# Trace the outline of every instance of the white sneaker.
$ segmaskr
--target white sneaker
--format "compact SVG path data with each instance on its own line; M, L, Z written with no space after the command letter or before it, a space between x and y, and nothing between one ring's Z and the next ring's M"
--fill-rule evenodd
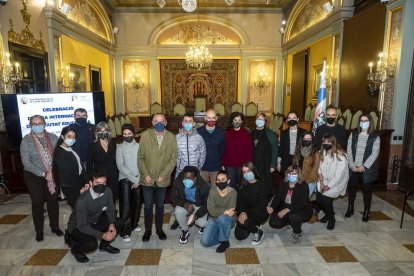
M132 231L139 232L141 231L141 227L139 226L138 226Z
M254 236L251 243L254 246L256 246L260 244L263 239L264 235L263 231L260 229L258 229L258 232L254 234Z
M123 241L123 242L128 243L131 241L130 236L128 235L126 235L122 237Z

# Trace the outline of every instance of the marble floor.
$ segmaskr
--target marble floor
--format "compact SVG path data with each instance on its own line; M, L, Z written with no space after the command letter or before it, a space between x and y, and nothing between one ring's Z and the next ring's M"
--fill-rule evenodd
M180 230L173 231L168 228L174 218L169 214L172 210L170 205L165 206L164 230L167 234L167 240L161 241L154 234L149 242L142 243L142 232L133 232L131 243L125 243L118 237L112 244L121 249L121 254L115 255L99 252L88 255L90 262L85 264L77 263L65 245L63 239L52 234L49 229L47 216L45 223L45 240L39 243L35 241L31 215L30 198L23 194L0 206L0 275L175 275L348 275L414 275L414 218L410 215L406 215L402 229L399 228L401 211L374 194L371 219L367 224L361 221L362 202L360 193L357 197L356 215L349 219L343 219L346 208L346 198L335 200L335 207L337 224L333 231L328 231L325 223L303 224L302 244L296 245L291 244L291 234L287 229L273 230L267 224L263 226L265 237L260 246L252 247L250 239L240 242L235 240L232 233L230 242L232 247L224 254L215 253L215 248L203 248L200 242L201 236L192 228L189 242L184 245L178 244ZM60 227L64 229L70 213L70 209L65 202L60 202Z

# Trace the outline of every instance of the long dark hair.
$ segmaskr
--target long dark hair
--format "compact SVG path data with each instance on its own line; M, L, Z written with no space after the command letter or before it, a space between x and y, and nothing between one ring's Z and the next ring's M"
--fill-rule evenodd
M259 181L262 181L263 179L258 172L258 171L253 162L249 161L245 163L244 162L243 167L249 168L248 169L253 172L255 179ZM243 176L241 182L242 186L246 185L247 183L247 182Z
M341 160L339 156L340 155L344 155L344 152L341 146L337 142L336 137L331 133L325 133L322 138L322 143L325 141L331 142L332 143L331 156L332 158L336 153L338 160ZM321 147L320 153L321 159L322 162L324 158L323 150L324 152L324 149L322 145Z
M233 129L233 125L232 124L233 120L237 117L240 117L242 121L241 128L245 127L245 117L242 113L238 112L232 112L229 117L227 124L227 129Z
M52 171L54 182L59 185L58 180L59 180L57 167L58 165L56 160L56 156L57 150L61 145L64 141L64 137L67 133L72 132L74 132L77 136L77 133L75 127L70 125L63 128L56 144L56 145L53 156L52 167Z
M298 142L297 141L294 157L292 163L292 164L297 165L299 165L299 161L301 160L302 156L301 152L302 146L302 142L304 141L304 137L309 134L312 138L311 148L312 148L310 155L312 156L318 151L318 147L317 149L314 136L312 133L312 132L307 131L302 135L300 136ZM311 158L311 160L310 165L313 166L314 158Z

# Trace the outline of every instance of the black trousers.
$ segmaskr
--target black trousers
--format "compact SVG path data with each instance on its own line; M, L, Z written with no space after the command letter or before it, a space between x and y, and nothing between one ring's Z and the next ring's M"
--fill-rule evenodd
M73 251L77 253L87 253L95 251L98 247L98 242L95 236L91 236L81 232L79 229L75 228L70 232L70 238L72 238L75 242L72 248ZM97 223L90 226L95 229L104 232L108 231L109 223L108 218L106 212L102 212L101 216L99 218ZM101 238L100 244L102 247L111 243L102 239Z
M130 235L132 230L138 225L139 220L141 212L143 202L142 191L141 185L134 189L131 189L132 185L130 181L126 179L122 179L119 183L120 199L119 197L120 217L121 222L124 226L123 233L119 233L122 235Z
M67 199L68 206L69 205L72 209L73 211L75 208L76 202L78 198L80 195L80 190L76 189L78 188L70 187L61 187L62 190Z
M155 199L156 208L155 211L155 224L156 230L162 230L163 223L164 209L164 203L166 191L166 187L143 186L142 189L144 201L144 212L145 230L152 230L153 214L153 209L154 197Z
M273 228L279 229L282 228L288 224L290 224L291 225L293 229L293 233L298 234L302 233L301 227L302 223L308 221L312 215L312 209L306 210L301 210L288 212L284 217L280 218L278 217L278 213L281 209L277 210L273 210L275 211L270 215L269 221L269 225Z
M354 203L356 196L357 190L359 185L361 185L361 190L363 194L364 210L370 210L372 198L372 183L366 183L364 182L362 172L355 172L351 171L351 173L348 186L348 199L349 205L354 205Z
M247 238L250 234L251 233L257 233L259 228L257 227L259 226L265 222L267 218L267 214L266 216L254 217L248 217L244 223L245 224L242 224L237 221L234 234L236 239L239 240L243 240Z
M47 210L50 222L50 228L59 228L59 210L58 199L59 187L56 187L56 191L54 194L50 194L47 184L46 180L42 177L40 177L28 171L24 171L24 179L30 195L32 204L32 215L35 228L36 231L43 231L44 225L44 203L46 200L47 206Z
M316 195L317 202L320 209L324 211L325 215L330 219L333 218L335 213L333 207L333 198L329 197L326 196L319 192L317 192Z

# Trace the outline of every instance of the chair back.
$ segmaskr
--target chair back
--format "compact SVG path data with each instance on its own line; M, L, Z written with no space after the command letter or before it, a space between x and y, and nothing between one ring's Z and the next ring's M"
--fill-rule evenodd
M231 107L231 112L238 112L243 113L243 107L240 103L236 102L237 103L233 103Z
M180 103L179 103L174 106L174 116L183 116L185 114L186 110L184 105Z
M223 116L225 115L225 110L224 105L220 103L218 103L214 104L214 107L213 107L217 114Z
M151 106L150 110L150 114L153 115L158 113L162 113L163 111L162 112L162 107L158 102L154 102Z
M246 116L256 116L256 115L258 112L258 105L256 103L252 102L251 102L247 104L246 109Z

